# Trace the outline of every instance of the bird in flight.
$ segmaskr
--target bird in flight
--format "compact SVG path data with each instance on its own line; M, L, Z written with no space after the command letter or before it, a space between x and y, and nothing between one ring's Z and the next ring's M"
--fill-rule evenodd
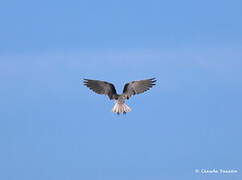
M116 100L116 102L113 108L112 109L113 112L119 114L121 113L126 114L126 113L131 111L131 108L127 105L125 104L125 100L127 100L133 95L142 93L148 90L154 86L156 81L155 77L150 79L133 81L125 84L122 94L117 94L116 90L113 84L105 81L86 79L85 78L83 84L96 93L99 94L107 95L108 96L110 100Z

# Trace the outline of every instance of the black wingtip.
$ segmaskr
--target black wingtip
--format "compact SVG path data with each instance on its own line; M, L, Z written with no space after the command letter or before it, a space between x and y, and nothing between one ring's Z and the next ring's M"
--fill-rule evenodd
M83 81L83 85L87 86L88 82L88 79L82 79Z
M155 82L157 82L156 78L152 78L148 80L151 80L153 86L154 84L155 86Z

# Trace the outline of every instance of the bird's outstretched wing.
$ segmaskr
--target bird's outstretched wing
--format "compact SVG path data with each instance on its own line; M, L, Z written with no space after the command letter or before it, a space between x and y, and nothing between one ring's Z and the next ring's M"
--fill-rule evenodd
M84 85L86 86L95 92L99 94L101 94L108 95L110 99L114 99L114 96L112 95L117 95L116 90L113 84L103 81L97 80L84 79Z
M123 91L123 94L126 95L127 100L128 99L133 95L142 93L148 90L153 86L154 86L156 81L155 78L150 78L152 79L143 80L133 81L125 84Z

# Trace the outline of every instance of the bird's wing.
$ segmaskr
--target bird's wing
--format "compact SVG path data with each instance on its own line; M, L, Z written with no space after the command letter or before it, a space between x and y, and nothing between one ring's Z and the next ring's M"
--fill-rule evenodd
M148 90L153 86L154 86L156 81L155 78L153 78L144 80L133 81L125 84L123 91L123 94L125 94L127 99L128 99L133 95L142 93Z
M108 95L110 99L113 99L114 98L113 95L116 94L116 90L113 84L103 81L97 80L84 79L84 85L88 87L90 89L99 94L101 94Z

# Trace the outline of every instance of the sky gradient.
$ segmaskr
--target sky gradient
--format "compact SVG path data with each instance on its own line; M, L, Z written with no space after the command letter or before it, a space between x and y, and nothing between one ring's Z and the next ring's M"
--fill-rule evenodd
M13 180L124 180L176 180L180 179L237 180L242 179L242 143L242 113L241 109L242 95L242 2L234 0L230 1L182 1L174 0L165 2L153 0L149 1L74 1L46 1L36 2L25 0L21 1L6 1L0 3L0 79L1 83L0 120L0 179ZM123 86L128 81L157 77L157 85L146 93L132 97L127 103L133 109L129 114L117 116L111 112L114 103L104 96L95 94L82 85L81 78L105 80L114 83L118 92L121 93ZM195 169L236 169L240 173L230 174L207 174L195 173Z

